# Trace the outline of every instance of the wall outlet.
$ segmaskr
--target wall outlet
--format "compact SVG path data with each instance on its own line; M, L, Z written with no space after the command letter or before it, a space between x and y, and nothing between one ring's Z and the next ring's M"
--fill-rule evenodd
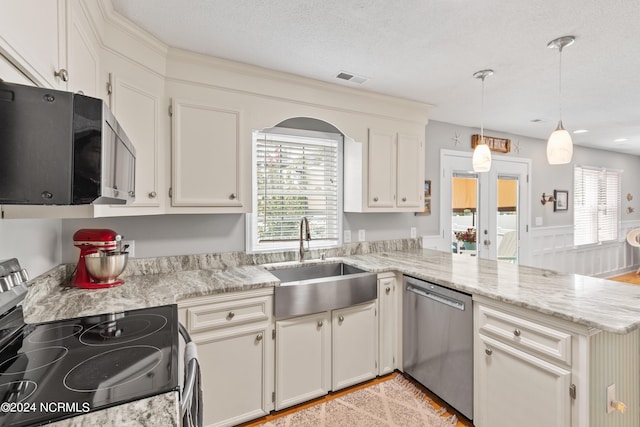
M360 229L359 231L358 229L358 241L363 242L361 241L365 241L365 231L364 229Z
M351 230L344 230L343 237L343 243L350 243L351 241Z
M410 237L412 238L416 238L417 236L417 231L416 227L411 227L410 230Z
M123 249L124 251L128 252L130 258L136 257L135 256L135 241L133 240L122 240L121 244ZM128 245L127 249L124 249L127 245Z
M535 225L538 226L542 226L543 224L543 217L535 217Z

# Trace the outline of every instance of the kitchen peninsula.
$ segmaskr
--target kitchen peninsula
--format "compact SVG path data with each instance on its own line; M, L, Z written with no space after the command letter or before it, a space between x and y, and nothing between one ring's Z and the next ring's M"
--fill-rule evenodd
M502 403L489 398L494 395L505 396L516 409L522 400L532 415L540 409L535 399L546 405L545 419L559 426L638 426L639 420L640 338L640 288L607 280L490 261L419 248L416 241L393 241L377 245L371 250L346 250L329 254L329 259L304 261L305 265L323 262L341 262L379 274L379 279L390 272L411 276L470 294L474 300L475 426L497 426L495 417L505 413ZM177 302L180 308L185 301L222 295L226 298L256 292L268 300L279 282L267 269L300 264L291 255L253 256L240 253L131 260L127 268L125 285L107 290L87 291L60 287L72 266L60 266L32 281L24 306L26 320L32 323L112 311L119 311ZM627 413L606 413L606 387L615 382L619 399L627 405ZM273 330L273 313L265 313L269 320L260 327L267 331ZM401 319L401 304L397 305L396 319ZM547 387L540 396L535 389L540 387ZM502 366L510 375L495 370ZM403 370L399 362L394 368Z

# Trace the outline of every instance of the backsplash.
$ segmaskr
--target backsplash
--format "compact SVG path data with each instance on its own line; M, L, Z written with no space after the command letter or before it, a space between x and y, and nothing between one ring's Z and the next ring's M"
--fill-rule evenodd
M294 262L298 260L298 251L293 251L282 252L254 253L236 252L184 255L149 258L130 258L122 277L142 275L163 274L193 270L215 270L247 265L258 265L285 262ZM380 252L405 250L422 248L422 239L395 239L370 242L362 242L346 244L338 248L310 250L305 256L305 261L320 260L323 254L327 258L365 254ZM48 284L48 286L67 285L75 270L76 263L62 264L35 278L38 284Z
M284 262L298 261L298 251L282 252L252 253L236 252L172 256L152 258L138 258L129 260L123 277L135 275L164 274L189 270L212 269L221 269L246 265L257 265ZM305 254L305 260L316 260L321 258L323 253L326 258L364 254L379 252L418 249L422 247L422 239L395 239L370 242L362 242L345 244L338 248L322 249L311 250Z

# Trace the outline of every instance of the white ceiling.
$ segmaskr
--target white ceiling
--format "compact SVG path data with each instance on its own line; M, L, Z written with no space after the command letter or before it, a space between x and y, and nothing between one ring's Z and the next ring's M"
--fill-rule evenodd
M474 72L487 68L495 69L495 74L485 80L484 127L490 129L544 139L554 130L559 116L558 90L559 74L559 54L557 49L546 49L547 43L558 36L575 35L576 42L562 51L563 123L568 130L589 129L588 133L573 135L575 144L640 155L640 2L636 0L399 0L113 0L115 10L171 46L325 81L415 100L434 105L429 119L479 128L481 117L481 81L472 77ZM340 70L370 78L362 85L335 79ZM627 138L625 142L613 142L619 138Z

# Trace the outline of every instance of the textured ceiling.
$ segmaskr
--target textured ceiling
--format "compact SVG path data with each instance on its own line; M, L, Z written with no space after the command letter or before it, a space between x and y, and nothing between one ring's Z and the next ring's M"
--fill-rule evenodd
M433 105L430 119L479 128L481 117L481 82L472 76L478 70L491 67L496 73L485 80L484 128L537 138L546 139L555 127L559 116L558 92L559 72L559 50L545 48L549 41L562 35L575 35L576 43L562 50L563 122L567 130L588 129L588 133L573 135L575 144L640 155L640 2L636 0L538 0L516 1L490 0L208 0L113 0L115 10L171 46L365 90L421 101ZM335 79L341 70L370 78L360 85Z

